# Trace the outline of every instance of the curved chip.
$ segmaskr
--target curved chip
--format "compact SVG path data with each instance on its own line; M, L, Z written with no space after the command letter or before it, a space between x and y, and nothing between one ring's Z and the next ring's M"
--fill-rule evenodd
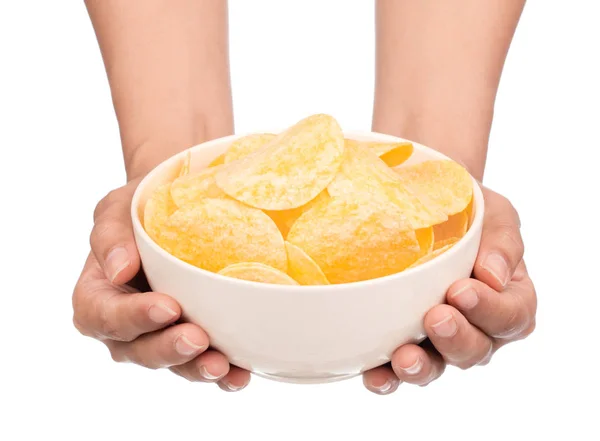
M447 220L447 216L443 213L431 209L423 204L404 184L397 174L391 169L372 152L359 145L348 144L346 148L344 160L336 177L328 187L329 194L333 197L343 196L382 199L390 200L399 207L408 221L409 228L415 230L429 227Z
M406 222L403 218L401 210L395 204L370 198L340 197L322 201L302 215L293 225L287 237L287 241L299 247L314 260L323 271L330 283L346 283L382 277L401 271L417 259L420 253L420 247L414 232L406 230Z
M190 203L199 202L206 198L217 198L224 197L225 193L216 185L215 174L219 171L221 166L217 166L204 169L197 173L181 176L174 181L171 186L171 195L175 204L180 207Z
M434 242L433 250L435 251L439 249L443 248L449 245L453 245L458 242L461 239L457 237L450 237L443 240L438 241Z
M168 219L170 215L176 211L177 207L173 201L170 193L171 183L165 183L157 188L146 202L144 209L143 221L145 230L150 237L156 242L160 234L161 229Z
M463 237L467 230L469 218L466 209L456 214L450 216L446 222L433 226L435 242L443 241L443 240L454 237L459 238Z
M434 243L434 227L430 227L421 229L415 231L416 237L420 247L420 255L422 256L429 253L433 251Z
M287 210L265 210L265 213L271 217L278 227L285 239L293 224L302 214L310 209L310 208L324 199L328 199L329 195L325 189L315 198L303 206Z
M180 177L189 174L190 170L191 160L191 152L187 151L182 164L179 174Z
M244 280L270 284L293 285L297 285L299 283L286 274L275 268L261 263L251 262L241 262L230 265L218 272L218 274L225 276Z
M467 207L473 196L473 180L467 170L456 162L449 160L430 160L410 166L394 169L409 188L425 202L428 206L449 216L461 212Z
M216 166L224 164L225 154L226 153L223 153L215 158L214 160L209 163L208 167L216 167Z
M267 210L285 210L302 206L317 196L333 179L343 159L344 147L344 139L339 123L330 116L321 114L311 116L302 120L278 136L266 146L253 154L227 164L216 176L217 185L231 197L251 206Z
M448 244L443 247L436 250L420 258L408 267L410 269L432 260L445 252L451 248L454 244Z
M285 241L285 243L288 259L288 274L301 285L328 285L329 281L318 264L300 248L293 244Z
M245 262L253 262L264 263L282 271L287 271L287 257L282 236L274 222L263 212L230 199L215 199L209 198L198 202L182 206L167 219L157 237L157 243L169 253L182 260L198 267L215 272L234 263Z
M409 142L383 142L361 141L346 139L346 144L359 145L370 150L381 159L384 163L390 167L394 167L403 163L410 158L414 150L413 144Z
M276 134L264 133L253 134L242 137L233 142L226 151L224 159L225 164L229 163L247 156L265 146L276 138Z

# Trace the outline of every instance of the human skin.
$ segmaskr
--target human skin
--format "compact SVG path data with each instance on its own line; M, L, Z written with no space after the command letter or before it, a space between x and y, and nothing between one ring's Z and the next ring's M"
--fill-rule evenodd
M372 130L410 139L438 150L464 165L477 180L483 179L489 137L496 95L504 62L525 2L521 0L457 0L450 2L431 0L378 0L376 7L377 32L376 81ZM537 300L534 287L528 275L523 259L523 245L518 214L507 199L483 186L486 208L482 240L471 279L458 281L450 287L446 297L447 303L433 308L425 316L424 323L428 338L423 345L405 345L394 352L391 363L363 374L363 382L369 390L382 394L392 393L402 382L425 385L439 377L447 365L454 365L464 369L487 363L496 350L507 343L524 338L534 330Z
M227 5L225 0L205 0L124 2L119 0L86 0L105 64L119 124L128 184L109 193L96 207L89 255L73 295L74 325L84 334L103 341L116 361L129 361L151 368L167 368L191 381L215 382L226 391L243 389L251 378L248 372L230 365L223 355L211 349L207 334L194 324L177 322L182 311L175 301L163 293L139 292L149 289L140 273L140 261L133 236L129 208L133 193L141 178L158 163L189 146L233 133L227 42ZM452 2L463 14L446 10L445 17L431 1L380 1L377 6L378 23L377 78L373 130L395 134L432 146L465 164L477 178L482 179L494 99L501 68L521 10L512 1L514 14L502 14L502 22L481 33L504 28L498 35L483 35L488 46L462 52L459 47L444 45L449 37L440 31L449 19L457 30L463 24L504 11L499 0L489 1L496 9L479 6L477 0ZM504 343L524 336L534 328L535 294L524 269L517 214L507 200L485 188L487 210L482 245L474 273L477 280L459 281L449 290L448 304L432 309L424 320L430 338L423 346L407 345L397 350L390 364L365 373L364 382L369 390L382 394L393 392L402 381L425 385L440 375L448 362L464 368L483 360ZM456 59L443 54L450 49L485 75L479 81L463 81L466 86L457 103L451 92L433 93L464 79L454 70L452 82L438 69ZM439 337L431 330L439 322L438 332L456 323L453 336ZM435 29L426 36L416 31L424 27ZM501 310L490 320L490 310ZM497 256L490 267L488 255ZM403 60L411 58L411 70ZM471 305L471 309L459 306L460 302ZM417 29L403 36L411 26ZM434 52L428 59L423 52Z

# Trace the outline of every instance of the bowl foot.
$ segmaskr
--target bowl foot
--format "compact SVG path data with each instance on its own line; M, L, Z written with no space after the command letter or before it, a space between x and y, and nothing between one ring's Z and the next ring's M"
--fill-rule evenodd
M306 375L280 374L270 374L257 371L251 371L256 375L263 378L280 382L298 384L322 384L336 382L349 379L360 375L360 373L333 374L316 375L312 376L307 374Z

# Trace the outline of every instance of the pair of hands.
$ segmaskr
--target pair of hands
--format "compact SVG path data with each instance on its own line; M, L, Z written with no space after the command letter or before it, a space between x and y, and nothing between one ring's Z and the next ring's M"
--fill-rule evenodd
M98 205L94 213L95 225L91 234L91 251L73 293L74 325L83 334L100 340L107 346L114 360L120 362L132 362L152 369L165 368L191 381L217 383L222 390L235 391L243 389L251 379L249 372L229 364L225 356L211 348L208 336L201 328L190 323L179 323L181 309L177 302L165 294L150 292L143 276L133 234L130 213L131 200L139 179L109 193ZM366 372L362 377L367 390L380 394L387 394L395 391L401 382L425 385L441 376L447 364L464 369L488 363L494 352L507 343L524 338L534 330L537 303L535 289L528 275L523 259L523 245L518 214L506 198L483 187L486 207L482 239L472 278L458 281L449 288L446 299L447 303L432 308L423 319L428 338L422 345L407 344L397 349L388 364Z

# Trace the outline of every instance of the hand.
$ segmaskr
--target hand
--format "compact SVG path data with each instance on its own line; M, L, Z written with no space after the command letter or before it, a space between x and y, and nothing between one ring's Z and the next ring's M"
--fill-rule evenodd
M481 244L473 272L473 278L458 281L449 288L446 298L448 304L439 305L431 309L424 318L424 324L428 339L421 345L406 344L396 350L389 364L366 372L363 377L364 384L370 391L380 394L387 394L395 391L400 383L405 382L423 386L440 377L448 363L463 369L488 363L493 353L506 344L526 337L534 331L537 303L535 289L528 275L523 258L524 247L520 233L520 222L517 212L506 198L488 189L483 188L486 206Z
M130 206L133 194L140 180L135 180L122 187L109 193L97 206L94 215L95 224L90 239L92 251L86 262L73 294L74 325L82 334L102 341L108 348L114 360L120 362L131 362L153 369L166 368L191 381L216 382L222 390L239 391L250 381L250 372L229 365L228 360L219 352L209 349L209 338L201 328L191 323L177 323L182 311L176 301L164 294L148 291L147 283L140 269L140 259L134 239L130 214Z

